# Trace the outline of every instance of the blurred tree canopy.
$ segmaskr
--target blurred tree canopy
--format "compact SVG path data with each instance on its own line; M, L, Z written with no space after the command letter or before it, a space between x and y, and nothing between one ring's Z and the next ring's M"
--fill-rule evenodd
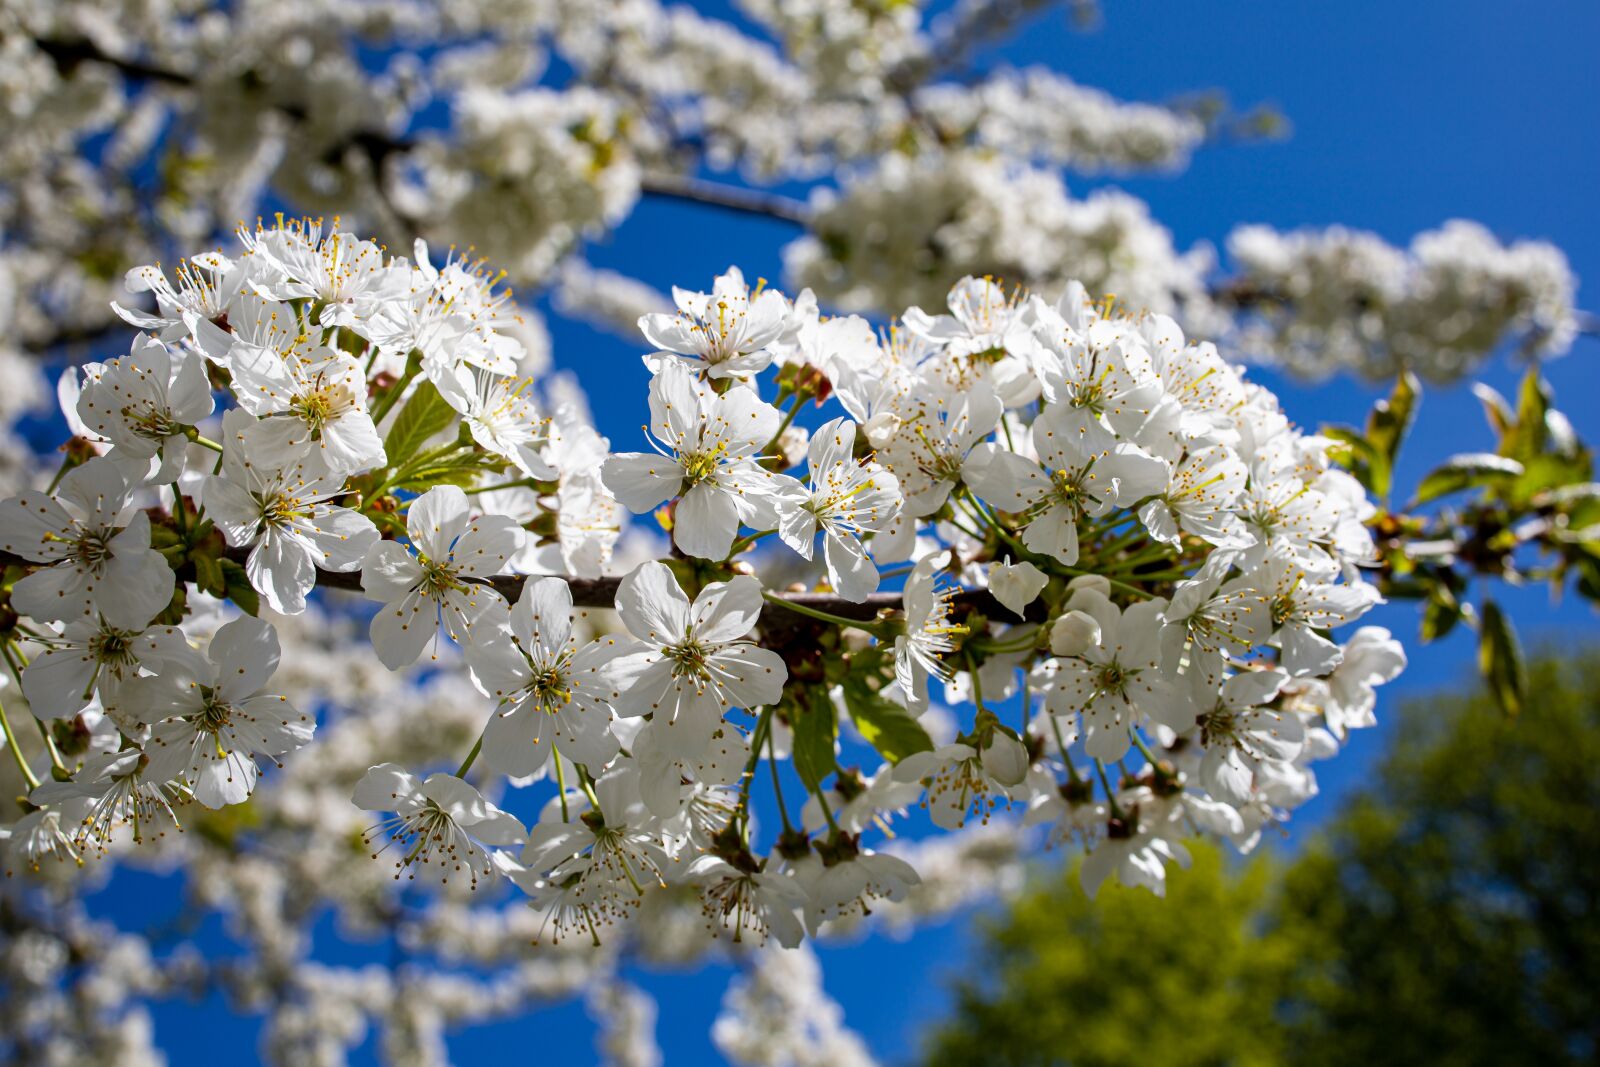
M1530 666L1530 698L1520 719L1505 718L1488 694L1450 695L1418 702L1397 718L1397 735L1375 779L1295 861L1277 870L1259 860L1231 870L1216 851L1197 849L1194 868L1170 876L1168 900L1112 885L1090 902L1071 878L1053 875L987 929L978 967L957 986L957 1011L925 1050L928 1065L1090 1065L1417 1064L1593 1063L1600 1054L1600 933L1593 920L1600 902L1600 654L1572 661L1545 657Z

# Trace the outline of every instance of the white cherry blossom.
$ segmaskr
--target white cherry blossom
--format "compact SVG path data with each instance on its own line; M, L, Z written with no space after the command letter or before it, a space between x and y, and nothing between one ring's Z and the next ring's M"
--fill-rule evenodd
M1286 551L1272 552L1257 568L1223 587L1224 594L1242 594L1265 601L1273 630L1273 640L1281 648L1283 666L1293 675L1322 675L1332 671L1343 657L1339 646L1318 632L1352 622L1382 600L1375 587L1365 583L1334 584L1305 569L1297 558Z
M405 518L410 547L384 540L373 546L362 564L362 587L367 596L382 603L370 626L374 649L385 666L394 671L415 662L432 640L436 646L431 658L438 658L437 642L441 633L468 647L507 627L510 610L503 596L486 580L503 572L524 538L514 521L501 515L472 516L466 494L456 486L437 486L411 502Z
M437 387L447 402L461 414L473 438L487 451L511 461L522 474L539 481L555 480L558 472L540 452L550 435L550 420L541 414L531 395L532 380L495 374L477 367L462 365L438 376Z
M321 464L300 459L278 466L248 458L263 453L254 437L261 424L236 409L224 418L224 451L220 475L207 476L202 493L207 513L231 547L250 549L245 566L251 583L274 611L293 615L305 610L307 595L316 583L317 571L346 572L357 570L381 538L372 521L356 510L331 503L347 495L346 475L327 472Z
M606 460L601 471L604 483L623 505L638 514L679 495L672 524L674 542L686 553L710 559L726 558L741 524L768 530L778 525L773 497L781 483L755 459L776 433L780 419L776 409L761 401L754 391L738 387L718 396L677 360L660 364L650 385L650 434L662 453L618 453Z
M1131 746L1129 730L1148 719L1178 730L1191 724L1193 715L1187 699L1161 665L1160 620L1166 604L1158 600L1140 601L1121 611L1096 589L1079 589L1068 602L1068 610L1079 610L1094 618L1099 628L1099 642L1084 648L1080 654L1059 658L1046 695L1046 706L1053 715L1082 714L1085 727L1085 747L1090 756L1105 761L1120 759Z
M236 396L242 409L263 420L259 433L261 447L267 454L288 459L306 457L335 475L351 475L384 465L385 449L367 409L366 377L362 365L346 353L327 347L310 347L298 342L283 351L273 346L235 343L228 360ZM280 313L292 319L296 312L286 309Z
M908 756L894 767L893 776L901 782L922 782L926 789L925 805L934 824L946 830L961 828L972 815L987 823L998 803L1009 803L1011 788L1020 785L1026 775L1028 760L1017 739L996 728L987 748L981 751L973 745L959 742Z
M756 708L777 702L789 672L780 656L747 640L763 607L759 581L744 575L706 586L691 604L668 567L658 562L645 562L623 580L616 597L617 612L634 640L622 646L612 670L619 695L613 704L617 714L628 717L651 716L650 728L664 754L691 759L702 754L729 707Z
M702 910L714 932L730 931L735 944L750 939L761 945L770 936L786 949L796 948L804 938L804 929L796 914L808 904L809 896L792 875L758 870L743 870L714 855L703 855L693 861L685 877L697 886L702 900Z
M1265 706L1274 699L1288 680L1288 675L1278 670L1245 671L1226 680L1212 703L1199 712L1198 721L1206 751L1200 767L1200 779L1213 798L1240 807L1250 799L1254 772L1264 762L1289 763L1299 755L1304 737L1303 723L1294 712L1280 712Z
M955 648L951 635L965 632L965 628L951 622L955 589L939 585L939 574L949 563L949 552L929 555L918 562L906 583L903 595L905 631L894 639L895 678L901 697L913 715L919 715L928 709L928 681L931 676L947 681L951 671L941 658Z
M102 456L66 472L54 495L30 491L0 502L0 549L44 565L16 582L11 591L11 604L19 611L45 621L73 621L101 617L120 630L140 631L172 600L175 576L162 555L150 547L150 518L134 506L134 487L117 464Z
M810 486L778 496L779 534L783 541L807 560L813 557L816 533L821 529L830 584L844 599L860 603L877 590L880 576L859 537L884 531L902 504L896 477L871 459L857 460L854 456L855 424L845 419L835 419L821 426L812 436L807 450Z
M760 288L753 294L738 267L733 267L716 278L711 294L673 288L677 314L657 313L640 317L638 327L651 344L716 379L747 378L769 367L773 357L770 347L781 338L788 323L788 308L780 291Z
M263 691L278 668L282 648L272 625L245 615L219 629L193 672L173 670L131 681L124 690L126 712L153 727L146 751L151 760L145 774L152 782L180 781L188 786L196 800L210 809L240 803L254 791L259 773L258 756L277 760L310 742L316 723L283 697Z
M1252 540L1233 511L1243 490L1247 476L1246 466L1230 449L1221 445L1214 445L1188 453L1172 472L1169 486L1139 508L1139 517L1154 538L1167 543L1179 543L1181 533L1190 533L1222 548L1246 548Z
M493 877L492 849L521 845L527 834L519 821L484 798L472 785L453 775L434 774L422 780L392 763L371 767L357 784L351 799L361 809L392 814L366 831L362 842L368 847L381 838L383 842L374 856L393 847L401 856L395 863L395 878L408 871L407 878L447 885L453 880L472 889Z
M529 579L509 614L510 640L481 639L467 646L466 657L478 686L498 703L483 734L484 758L492 769L522 778L539 770L557 749L567 758L595 769L603 767L617 751L617 742L610 732L611 702L619 696L606 669L621 647L612 637L579 645L574 636L572 598L567 582L560 578Z
M88 363L83 368L85 379L76 410L88 430L114 443L116 456L147 460L159 456L160 468L149 480L150 484L167 484L176 480L183 471L188 444L187 431L213 412L214 402L202 359L183 350L171 351L161 341L142 335L135 340L131 354L102 363Z
M178 627L159 626L140 631L115 628L101 618L97 620L80 619L64 623L58 636L42 638L45 648L34 656L23 671L20 684L34 714L41 719L62 719L77 716L97 697L108 711L117 708L123 684L145 673L156 674L171 670L192 669L199 657Z
M902 901L921 879L913 867L898 857L888 853L861 852L826 867L816 860L794 867L794 876L807 891L809 898L804 914L806 926L814 935L824 923L850 916L863 916L869 913L874 900Z
M75 811L87 805L71 835L75 847L81 850L94 849L104 852L118 831L125 826L135 844L164 836L168 827L180 826L174 806L185 795L183 790L149 776L150 758L138 748L128 748L121 751L89 754L73 780L44 782L30 794L29 801L37 805L66 806Z
M878 461L898 478L908 515L919 517L937 512L966 472L968 456L999 423L1003 409L1000 399L988 385L979 384L950 400L915 398L899 417L895 430L879 448Z
M979 495L996 507L1023 515L1022 544L1032 551L1053 556L1069 567L1077 562L1080 550L1078 525L1087 517L1101 516L1116 507L1130 507L1144 498L1164 491L1168 484L1168 465L1129 442L1118 442L1096 451L1085 445L1088 439L1060 405L1051 405L1033 424L1032 434L1038 461L993 447L986 462L977 464L967 477Z

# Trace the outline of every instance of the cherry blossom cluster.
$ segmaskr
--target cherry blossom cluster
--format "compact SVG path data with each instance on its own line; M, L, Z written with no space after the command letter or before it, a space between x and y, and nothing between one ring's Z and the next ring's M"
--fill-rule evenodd
M237 248L133 272L151 307L117 309L139 331L127 355L67 372L60 391L74 435L52 484L0 502L11 611L3 653L46 741L48 781L24 758L16 721L0 718L30 800L6 838L16 870L162 836L198 811L244 804L268 767L310 758L320 696L292 701L275 679L284 658L277 624L307 614L318 586L363 593L366 648L386 671L443 670L458 660L477 695L455 772L391 758L367 767L351 793L364 845L394 877L471 890L504 878L527 894L542 938L598 943L638 924L651 898L696 899L707 936L793 945L913 896L921 875L887 844L889 823L920 807L941 832L986 823L1002 809L1090 852L1083 879L1092 893L1109 874L1156 889L1197 828L1247 847L1316 789L1309 765L1373 719L1375 689L1405 664L1399 644L1371 626L1334 638L1380 599L1358 572L1374 555L1363 489L1329 460L1331 441L1302 433L1209 344L1188 342L1169 316L1125 312L1070 282L1054 300L968 276L933 313L916 306L880 330L861 317L823 317L810 290L791 298L730 268L707 292L673 290L676 309L640 318L650 379L642 451L612 451L571 398L522 376L514 310L497 274L476 260L397 257L334 226L285 220L240 230ZM651 517L673 543L626 564L616 553L626 512ZM49 723L102 724L88 750L63 752ZM530 821L506 810L508 783L544 796Z
M1117 189L1099 190L1082 199L1072 197L1058 173L1011 159L966 152L930 152L914 158L892 155L834 188L813 194L811 232L785 247L785 272L799 285L812 288L827 305L861 311L940 302L949 276L991 274L1054 293L1074 278L1095 292L1114 293L1129 305L1181 318L1190 328L1212 334L1226 328L1226 319L1217 316L1206 286L1216 258L1205 245L1182 252L1143 202Z
M1563 253L1543 240L1503 243L1480 224L1458 219L1416 236L1407 249L1394 247L1374 234L1334 226L1325 230L1279 233L1263 226L1241 226L1229 237L1228 250L1237 270L1229 291L1240 307L1239 337L1242 349L1263 362L1276 362L1304 375L1322 377L1347 369L1378 380L1408 369L1431 379L1449 381L1475 371L1509 337L1519 338L1526 355L1560 355L1568 350L1578 329L1575 307L1576 280Z
M123 270L208 245L236 219L288 204L298 213L353 212L395 248L416 238L471 243L530 293L545 289L581 302L587 240L617 229L649 197L769 215L797 229L785 252L790 287L810 287L832 306L881 314L937 302L950 277L991 274L1054 293L1069 279L1175 318L1188 332L1237 343L1245 355L1317 375L1348 369L1379 377L1403 365L1453 377L1501 347L1526 340L1543 352L1564 352L1574 335L1573 284L1562 253L1544 241L1502 245L1464 223L1419 237L1410 253L1337 229L1302 236L1242 227L1230 242L1234 263L1224 272L1205 243L1184 250L1142 200L1114 188L1069 197L1067 174L1177 170L1218 134L1251 126L1204 94L1173 103L1119 101L1052 68L1008 68L992 47L1051 3L981 0L935 14L918 4L819 0L740 0L741 20L717 19L671 0L575 0L509 5L479 0L384 0L336 7L304 0L262 6L161 4L132 9L114 0L0 0L7 78L0 79L0 366L115 329L107 304L128 299ZM537 313L523 311L530 356L543 352ZM26 389L0 396L0 416L36 400ZM803 183L804 203L758 188ZM959 74L981 52L983 74Z

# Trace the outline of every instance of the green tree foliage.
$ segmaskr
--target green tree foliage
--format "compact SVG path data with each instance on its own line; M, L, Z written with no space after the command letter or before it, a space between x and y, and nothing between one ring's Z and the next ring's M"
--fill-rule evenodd
M1589 1064L1600 1051L1600 778L1600 657L1578 664L1540 661L1533 669L1523 722L1504 721L1488 697L1411 708L1375 789L1349 806L1328 836L1286 872L1276 910L1280 928L1322 933L1299 938L1307 950L1289 977L1280 1013L1311 1063Z
M960 984L956 1019L936 1035L928 1061L936 1067L1027 1067L1066 1063L1091 1067L1159 1062L1173 1065L1270 1064L1281 1058L1268 992L1261 984L1275 973L1251 924L1269 889L1265 864L1252 864L1241 876L1229 876L1220 852L1201 847L1189 872L1170 878L1167 900L1108 881L1094 902L1082 893L1075 879L1053 878L1050 885L1021 898L1005 919L986 930L983 977Z
M987 930L978 975L959 984L955 1016L929 1043L929 1065L1243 1065L1283 1062L1314 1065L1592 1063L1600 1052L1600 722L1600 656L1579 663L1543 659L1530 666L1529 699L1520 720L1507 720L1489 694L1428 700L1406 710L1373 787L1355 798L1298 860L1276 872L1260 861L1232 867L1214 850L1197 849L1194 869L1172 872L1167 900L1110 886L1093 903L1057 873Z

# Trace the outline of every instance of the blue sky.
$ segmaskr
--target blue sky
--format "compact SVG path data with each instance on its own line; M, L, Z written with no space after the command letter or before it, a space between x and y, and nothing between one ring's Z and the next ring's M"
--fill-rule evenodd
M1560 244L1594 292L1579 291L1579 305L1600 309L1600 221L1592 199L1600 184L1600 79L1592 54L1600 29L1600 6L1583 0L1549 0L1536 4L1346 0L1338 4L1145 0L1107 5L1104 26L1093 34L1070 33L1059 14L1041 20L1000 54L1010 64L1046 64L1126 98L1159 100L1194 90L1222 88L1240 107L1271 100L1292 119L1294 136L1280 144L1205 147L1181 175L1071 183L1076 192L1114 183L1145 198L1182 247L1201 239L1219 244L1238 223L1260 222L1282 227L1339 223L1374 231L1397 244L1452 217L1476 218L1504 239L1540 236ZM948 1008L948 981L962 967L968 924L958 919L921 932L902 944L878 938L822 951L829 989L876 1054L886 1062L908 1062L918 1033ZM592 259L658 284L707 288L713 275L735 262L750 276L780 277L779 250L792 233L786 226L647 200L616 234L595 246ZM576 371L590 390L598 423L618 449L638 448L647 374L636 358L640 348L572 323L551 320L556 365ZM708 1032L729 970L715 966L688 973L630 972L661 1001L658 1035L669 1064L716 1063ZM591 1061L593 1031L580 1006L566 1006L450 1038L458 1063L507 1056ZM1477 402L1464 386L1429 389L1397 480L1406 486L1447 455L1491 445ZM1474 647L1464 631L1426 649L1415 643L1416 610L1402 603L1369 616L1409 642L1412 669L1386 692L1379 713L1391 721L1404 699L1472 677ZM225 1041L240 1063L251 1061L257 1023L229 1018L218 1004L161 1006L156 1025L176 1064L190 1062ZM1529 643L1573 647L1600 632L1594 613L1574 598L1556 608L1537 590L1503 596ZM1312 388L1258 371L1300 423L1360 422L1377 391L1343 379ZM1594 409L1600 341L1581 339L1570 355L1547 368L1559 400L1585 439L1600 440L1600 413ZM1325 793L1297 815L1297 838L1336 810L1339 796L1358 786L1384 747L1383 728L1357 736L1344 756L1320 770ZM123 919L150 905L167 883L143 875L118 878L102 899L108 912ZM1518 370L1501 362L1481 376L1503 392L1513 389ZM372 959L371 950L329 949L330 960ZM721 15L721 2L694 5Z

